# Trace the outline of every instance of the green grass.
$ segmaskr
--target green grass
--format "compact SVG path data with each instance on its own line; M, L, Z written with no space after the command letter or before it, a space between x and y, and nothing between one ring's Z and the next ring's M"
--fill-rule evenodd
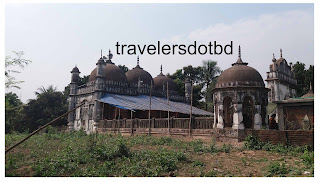
M35 135L6 155L5 164L5 170L6 176L201 176L205 177L214 176L239 176L243 175L241 167L251 167L251 164L270 162L267 158L252 159L245 157L239 157L234 155L245 149L240 149L234 148L230 145L223 144L219 148L214 141L205 144L202 140L194 140L189 142L168 137L137 136L125 137L119 135L103 134L97 134L87 135L83 131L67 133L57 131L55 128L49 127L46 132ZM306 148L296 157L289 156L283 156L283 160L277 160L278 164L272 164L264 170L267 176L284 176L289 174L300 175L305 171L309 171L313 174L313 153ZM25 133L14 133L5 135L5 144L7 148L28 135ZM295 165L303 167L290 168L279 164L289 157L301 160ZM224 169L231 164L223 162L226 156L231 157L243 164L243 166L235 164L239 169L233 170L232 168ZM267 149L263 149L271 152L283 152L282 150L270 147ZM298 149L291 148L289 153ZM280 173L276 172L280 169Z

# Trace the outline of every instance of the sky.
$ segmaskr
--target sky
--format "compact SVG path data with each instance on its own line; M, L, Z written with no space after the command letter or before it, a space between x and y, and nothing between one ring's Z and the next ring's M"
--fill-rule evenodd
M201 65L203 60L214 60L218 62L218 66L223 70L229 68L237 59L237 46L241 45L243 62L248 62L250 66L258 70L264 80L274 53L276 58L280 58L280 47L283 51L283 57L289 62L295 62L299 61L305 63L307 68L314 63L314 4L218 4L5 4L5 56L13 56L12 51L24 51L24 58L33 62L18 74L14 74L17 80L25 81L20 85L21 89L9 89L5 92L14 91L24 103L35 98L34 92L41 87L56 86L60 92L70 83L71 75L70 71L76 64L82 76L90 74L100 56L100 49L105 56L110 48L113 55L113 62L117 65L125 65L131 69L136 65L137 55L116 55L116 42L123 44L134 44L138 45L162 43L175 44L189 44L193 42L206 43L216 41L221 44L227 44L233 41L233 55L155 55L140 55L140 65L154 77L160 73L160 65L162 64L164 73L173 73L178 69L188 65L197 66Z

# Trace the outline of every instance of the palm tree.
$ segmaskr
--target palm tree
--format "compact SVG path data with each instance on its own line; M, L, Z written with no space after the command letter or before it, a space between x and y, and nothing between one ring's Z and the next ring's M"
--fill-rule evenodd
M202 80L204 80L206 86L205 99L205 103L206 103L205 107L207 111L208 103L208 95L212 92L209 92L209 87L212 82L216 80L218 76L221 72L220 68L217 66L217 62L212 60L203 60L202 63L202 75L201 73Z
M46 88L43 86L42 86L36 90L39 90L35 92L35 94L37 97L38 98L42 95L44 95L52 93L57 92L57 88L52 85L50 85Z

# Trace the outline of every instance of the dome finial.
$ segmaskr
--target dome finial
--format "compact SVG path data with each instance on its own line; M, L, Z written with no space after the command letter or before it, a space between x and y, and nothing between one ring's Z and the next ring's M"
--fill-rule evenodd
M275 56L273 52L273 57L272 62L276 62Z
M237 59L236 63L233 63L232 66L237 65L246 65L249 63L244 63L241 58L241 46L239 45L238 55L238 59Z
M112 57L113 59L113 53L112 55L110 48L109 50L108 58L111 62Z
M161 63L160 70L160 74L157 76L164 76L162 70L163 72L163 68Z
M282 59L282 48L280 48L280 55Z
M102 48L101 50L101 59L102 57Z
M137 66L139 66L139 54L137 57Z

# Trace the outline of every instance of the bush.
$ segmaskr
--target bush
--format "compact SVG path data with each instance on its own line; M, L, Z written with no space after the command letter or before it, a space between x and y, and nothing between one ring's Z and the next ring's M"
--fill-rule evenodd
M202 166L204 166L204 162L196 160L197 161L195 161L192 163L193 167Z
M268 165L268 173L267 175L268 177L277 176L283 177L284 176L290 172L290 169L287 168L285 164L281 163L281 164L278 162L274 162L276 163L272 163Z
M303 161L303 162L306 166L306 167L311 169L312 174L314 174L314 151L312 151L310 152L306 146L303 154L301 157L301 158Z
M205 147L203 145L203 141L199 140L193 140L195 141L191 141L189 144L193 149L194 152L203 152L205 151Z
M230 153L231 148L232 150L232 145L230 144L227 145L223 144L223 146L221 150L225 153Z
M244 143L244 147L247 149L252 150L261 150L263 146L263 144L259 139L257 136L253 135L249 134L251 135L246 136Z

